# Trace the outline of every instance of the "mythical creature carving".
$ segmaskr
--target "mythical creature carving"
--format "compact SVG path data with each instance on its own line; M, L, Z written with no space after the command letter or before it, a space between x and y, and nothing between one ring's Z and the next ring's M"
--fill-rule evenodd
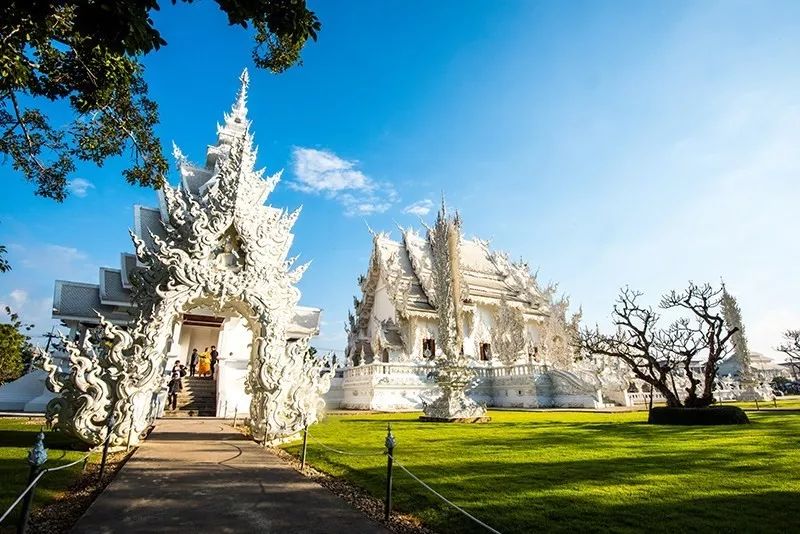
M567 370L572 369L577 356L577 335L582 314L580 310L568 319L567 312L569 308L569 299L565 297L555 298L556 286L552 285L544 290L545 297L548 302L549 314L543 323L540 338L540 345L545 363L559 369Z
M508 304L507 300L503 297L494 319L494 326L491 331L492 348L505 365L511 365L517 362L524 353L526 345L525 332L525 323L522 313L518 308L514 308Z

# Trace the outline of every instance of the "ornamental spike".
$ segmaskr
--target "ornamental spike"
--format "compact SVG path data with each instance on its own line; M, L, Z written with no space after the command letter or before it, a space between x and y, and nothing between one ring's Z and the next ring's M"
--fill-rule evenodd
M232 115L236 118L244 119L247 114L247 109L246 105L247 101L247 92L249 85L249 73L247 68L244 68L239 78L241 83L239 91L238 90L236 101L232 108Z

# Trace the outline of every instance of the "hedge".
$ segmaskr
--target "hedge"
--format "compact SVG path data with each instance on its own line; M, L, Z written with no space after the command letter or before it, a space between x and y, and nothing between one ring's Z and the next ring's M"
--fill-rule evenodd
M743 410L736 406L722 406L718 407L695 408L675 407L654 407L649 411L648 423L652 424L673 425L720 425L743 424L749 423L749 419Z

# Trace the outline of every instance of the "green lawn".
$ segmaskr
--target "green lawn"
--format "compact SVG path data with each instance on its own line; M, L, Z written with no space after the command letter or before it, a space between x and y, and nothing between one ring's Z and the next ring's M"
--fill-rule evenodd
M336 415L311 428L307 461L316 468L348 479L381 498L384 492L386 457L340 455L322 448L319 443L350 452L364 453L381 450L389 421L398 442L394 457L440 493L502 532L586 532L590 531L663 532L784 532L800 530L800 412L749 412L752 425L705 427L650 426L644 423L647 413L598 414L594 413L493 411L490 424L471 425L420 423L416 414ZM394 497L396 509L415 514L441 533L481 531L457 512L451 510L400 470L396 470ZM284 448L299 455L300 443L290 443Z
M44 421L38 420L0 418L0 516L27 485L29 469L26 459L29 450L34 444L36 435ZM56 498L78 479L82 470L82 462L70 468L46 474L37 486L34 503L34 508L51 501ZM72 441L59 434L45 430L45 445L48 450L48 460L44 467L55 467L72 462L83 456L86 452L73 450L70 446ZM6 519L0 527L1 532L11 532L17 520L18 505L14 513Z

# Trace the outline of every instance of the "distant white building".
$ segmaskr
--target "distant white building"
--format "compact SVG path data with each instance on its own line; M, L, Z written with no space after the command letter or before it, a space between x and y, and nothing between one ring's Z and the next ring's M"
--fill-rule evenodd
M488 242L461 237L459 247L460 267L458 284L462 302L463 351L476 373L478 385L469 393L472 397L491 406L541 407L550 406L592 407L603 403L598 379L574 368L570 339L577 324L577 316L571 321L566 318L567 302L553 300L554 288L541 289L525 263L511 261L506 254L490 250ZM347 365L332 386L327 402L351 409L407 410L419 408L435 396L435 384L429 375L433 368L432 358L438 353L436 299L432 276L433 254L428 237L409 229L401 229L401 238L398 242L385 233L373 234L373 246L367 274L360 278L361 298L356 300L354 313L350 316L348 330Z
M772 359L759 352L749 352L750 362L750 367L755 377L762 381L769 382L774 378L778 376L782 376L789 377L790 374L785 367ZM729 376L736 378L741 376L741 365L738 359L732 356L720 363L718 371L718 376L722 377Z

